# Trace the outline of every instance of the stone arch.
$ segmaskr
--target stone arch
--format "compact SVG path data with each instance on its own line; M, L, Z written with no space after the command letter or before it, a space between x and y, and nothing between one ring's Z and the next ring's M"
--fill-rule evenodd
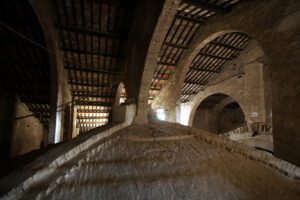
M222 72L228 63L239 56L242 51L246 48L251 37L244 33L237 31L230 30L226 31L221 31L213 34L201 42L192 53L192 57L190 65L185 65L184 71L180 78L181 98L181 102L185 102L190 100L193 95L189 93L192 92L196 94L201 88L206 87L210 83L212 79L216 78L220 72Z
M264 1L255 0L242 2L236 6L234 10L226 15L226 17L215 17L214 23L204 26L194 40L190 52L187 52L184 58L178 63L177 70L173 77L169 80L166 86L167 90L161 93L157 99L174 97L174 94L178 95L173 102L169 102L170 109L175 109L181 95L174 92L175 89L180 87L183 81L180 80L181 74L184 74L185 66L189 66L192 58L192 52L198 44L214 33L224 30L238 30L248 34L258 42L263 50L267 59L260 62L265 66L268 66L271 74L270 81L272 85L272 91L269 99L272 104L272 112L270 112L273 129L274 145L274 154L279 157L299 165L300 159L297 153L299 145L299 140L294 138L299 138L299 123L291 122L299 119L299 112L296 111L300 109L298 86L300 82L299 76L300 72L299 67L300 57L298 55L300 51L299 44L300 44L299 35L300 31L299 26L299 20L289 20L299 16L299 6L294 6L293 1L268 0ZM193 103L180 105L189 112ZM253 10L264 10L254 15ZM287 100L289 104L284 104Z
M59 142L63 139L63 135L64 120L65 116L64 107L68 105L72 102L70 87L68 83L67 73L64 68L64 64L62 56L57 52L60 52L59 42L59 38L56 31L54 27L53 17L51 11L51 7L48 1L28 0L32 7L38 19L44 34L46 45L49 52L49 60L51 68L50 74L51 78L51 91L50 114L50 119L48 139L48 143L55 143ZM72 131L72 135L76 135L76 128L71 124L66 125L71 127L68 129ZM73 119L74 112L70 112L72 116L68 116Z
M160 14L153 34L148 49L144 64L144 68L141 77L141 81L139 87L137 89L138 93L137 98L137 114L134 122L139 124L148 123L148 115L150 110L149 107L148 102L149 90L155 69L157 66L157 58L159 54L160 48L162 46L164 39L169 27L171 24L177 11L180 1L174 0L165 0L163 7Z
M185 124L191 126L193 121L193 117L197 108L203 99L212 94L217 93L224 93L232 97L238 101L245 113L248 122L254 121L265 122L268 114L266 113L271 113L271 107L265 110L265 100L264 85L254 85L254 87L262 86L263 90L252 91L244 96L244 92L250 88L245 87L252 82L257 83L264 79L264 68L267 68L267 59L262 48L255 39L251 39L249 43L244 50L241 51L235 59L228 61L221 66L222 73L212 76L210 83L200 88L196 94L192 97L188 103L181 104L181 108L188 106L188 116L184 116L188 118ZM177 90L183 87L186 75L193 61L199 53L195 50L199 50L215 39L226 34L237 33L246 34L236 30L222 30L212 34L199 43L189 58L189 62L184 65L182 69L183 73L180 73L178 78L179 82L177 85L181 85ZM246 105L255 98L255 96L259 96L259 108L252 103L250 107ZM251 115L255 115L259 112L259 118L251 119ZM221 81L224 87L217 87ZM250 76L256 76L257 79L254 79ZM271 93L268 87L268 96ZM235 74L232 76L227 75L231 73ZM235 72L230 69L232 67ZM268 102L271 104L269 99Z
M224 93L214 93L205 97L201 102L197 108L194 115L193 120L192 126L198 128L214 133L219 134L235 129L241 126L245 126L246 118L243 110L240 105L238 101Z
M14 0L12 1L2 1L1 5L3 9L4 19L1 24L1 34L3 39L7 40L6 45L1 46L1 54L5 59L6 65L10 65L13 67L7 67L5 73L6 77L0 79L4 80L6 78L10 83L6 86L2 85L5 92L18 96L18 100L14 104L16 112L13 121L13 127L11 141L11 149L10 156L20 155L41 147L40 143L47 144L47 141L53 142L44 138L48 137L48 132L55 134L58 124L62 131L63 123L56 123L57 106L53 103L57 94L57 85L53 81L53 69L57 66L53 65L51 56L57 52L49 46L49 42L48 35L51 29L45 27L37 10L38 6L33 1L29 0L20 1ZM61 133L57 135L58 140L63 137ZM58 74L55 74L55 79L58 80ZM5 64L3 60L1 64Z

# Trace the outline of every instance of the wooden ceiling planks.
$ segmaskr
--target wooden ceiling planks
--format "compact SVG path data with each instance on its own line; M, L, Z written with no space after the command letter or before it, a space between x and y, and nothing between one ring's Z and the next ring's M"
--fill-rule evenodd
M207 23L208 19L216 14L220 14L225 13L230 11L231 7L240 0L226 0L228 1L220 0L184 0L181 5L180 5L171 25L164 40L164 42L161 48L156 70L155 70L150 88L148 103L152 103L155 97L159 92L166 82L170 76L176 69L177 64L181 57L184 51L189 48L190 43L193 38L200 29L200 27Z
M250 37L243 33L237 32L232 32L220 36L211 41L207 44L201 49L199 51L197 55L194 59L187 73L185 78L184 85L181 92L181 102L186 102L190 100L194 95L198 93L202 86L206 86L211 78L218 73L220 73L225 63L237 57L241 51L245 48L249 41Z
M0 1L0 11L1 23L5 25L0 27L0 80L2 88L8 92L17 94L22 102L26 104L31 112L37 117L44 127L49 127L50 105L50 69L48 57L48 52L40 49L35 43L37 43L42 46L46 46L42 30L35 14L28 1L21 1L15 0L5 1Z
M69 83L71 86L72 95L77 109L77 119L80 128L80 132L85 132L92 128L109 123L110 116L116 93L124 69L121 69L120 62L122 58L121 52L122 42L127 39L126 27L124 27L127 23L128 18L127 15L129 4L117 0L111 1L79 0L51 0L55 19L55 26L59 33L60 39L61 51L65 59L64 66L68 71ZM92 119L95 113L101 114L106 113L105 117L98 120Z

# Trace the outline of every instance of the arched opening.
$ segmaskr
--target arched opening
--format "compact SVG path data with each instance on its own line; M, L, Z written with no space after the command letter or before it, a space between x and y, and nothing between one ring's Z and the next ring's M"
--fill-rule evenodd
M225 94L220 93L216 93L209 96L202 101L198 107L195 114L193 126L216 134L221 134L238 128L246 125L245 121L245 115L243 111L238 102L237 102L232 98Z
M115 100L115 106L118 106L126 102L126 90L125 86L123 82L121 82L118 87Z
M245 33L237 31L221 31L220 33L216 33L209 37L200 44L188 68L181 92L181 110L185 110L189 113L181 116L189 119L179 119L186 124L217 134L222 134L227 135L230 139L237 140L253 147L266 150L272 153L273 149L272 119L271 82L268 59L266 57L263 50L257 41Z
M1 140L0 145L1 159L6 159L9 157L13 157L27 153L35 149L39 149L45 134L47 134L50 120L50 109L51 89L49 55L43 48L47 48L42 28L36 15L28 0L21 1L13 0L11 1L0 1L0 8L1 15L0 36L1 43L0 48L0 81L1 105L0 112L1 118L6 120L0 120ZM7 107L7 109L2 109L2 106Z

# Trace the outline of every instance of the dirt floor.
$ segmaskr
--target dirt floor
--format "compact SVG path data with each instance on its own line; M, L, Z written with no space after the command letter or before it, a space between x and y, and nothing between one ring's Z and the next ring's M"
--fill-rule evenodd
M178 125L170 124L158 124L145 126L132 126L119 132L116 141L102 150L97 150L97 146L89 149L90 155L87 160L86 154L82 154L63 166L60 171L48 178L28 191L22 199L131 199L201 199L205 200L214 199L245 199L249 200L266 199L300 199L300 188L299 181L292 180L267 166L237 154L228 152L215 146L196 139L192 137L172 140L172 136L190 135L188 130ZM130 140L134 137L153 138L169 137L169 140L161 141L146 141ZM80 166L73 170L69 170L75 166ZM85 160L78 164L81 159Z

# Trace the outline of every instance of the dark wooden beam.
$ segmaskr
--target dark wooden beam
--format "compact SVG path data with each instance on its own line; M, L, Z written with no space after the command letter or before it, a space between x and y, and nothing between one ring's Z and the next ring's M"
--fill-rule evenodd
M121 56L120 55L106 54L97 52L85 51L80 50L76 49L62 48L60 49L63 51L73 53L83 54L94 55L106 57L117 58L121 58Z
M72 96L81 97L92 97L101 98L114 99L114 97L110 96L101 95L93 94L82 94L74 93L73 91Z
M28 109L32 112L39 112L50 113L50 109L42 108L30 108Z
M162 65L175 66L177 65L174 63L170 63L159 61L158 60L157 64Z
M107 71L99 69L84 68L74 67L67 67L69 66L65 67L65 69L79 71L86 72L97 73L101 73L115 75L123 73L121 72Z
M208 44L211 44L221 46L223 47L237 51L241 51L244 49L240 48L234 46L219 42L213 41Z
M171 47L184 49L188 49L188 47L186 46L181 45L168 42L164 42L163 44Z
M200 68L195 67L191 67L188 69L196 71L210 72L214 73L218 73L221 71L217 70L213 70Z
M101 106L108 107L112 107L112 103L108 102L91 101L90 101L77 101L76 100L75 105L79 105L80 107L80 105L87 106Z
M198 93L195 92L184 92L186 93L181 93L181 95L194 95Z
M179 19L184 20L195 23L204 24L206 23L206 21L202 19L199 19L186 16L178 14L176 14L175 17Z
M190 84L201 85L205 85L208 83L204 83L193 81L184 81L185 84Z
M126 37L125 36L118 33L110 32L99 31L94 29L83 28L79 27L71 26L67 25L55 24L55 26L56 28L64 31L75 32L83 34L86 34L93 35L105 38L116 39L126 39Z
M228 8L226 8L212 4L202 0L184 0L183 2L188 4L191 5L202 8L203 9L215 12L216 13L226 13L230 11L230 9Z
M223 57L221 56L213 55L205 53L199 52L199 54L205 56L217 59L228 60L232 60L229 58Z
M101 88L106 87L106 88L113 87L117 87L117 85L102 84L85 83L76 82L72 81L69 81L69 84L74 85L84 86L97 87L103 87Z

